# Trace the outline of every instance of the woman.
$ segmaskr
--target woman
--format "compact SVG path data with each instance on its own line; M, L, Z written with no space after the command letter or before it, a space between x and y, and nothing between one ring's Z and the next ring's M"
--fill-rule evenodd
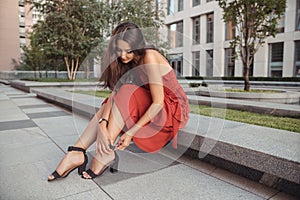
M117 171L118 156L114 150L124 150L130 143L133 140L138 147L144 151L152 153L158 152L162 148L171 140L173 140L173 145L176 149L177 135L178 129L183 128L187 122L189 110L187 97L178 82L174 72L166 59L156 50L152 47L147 47L143 34L136 24L129 22L124 22L116 27L113 32L105 55L103 61L102 66L106 67L100 80L104 82L104 87L110 88L112 92L109 98L105 99L100 108L91 121L84 132L74 146L68 148L68 152L55 171L48 177L48 181L66 177L72 171L78 168L78 172L83 178L88 179L101 175L110 166L111 172ZM90 169L85 171L87 160L86 149L96 141L96 152Z

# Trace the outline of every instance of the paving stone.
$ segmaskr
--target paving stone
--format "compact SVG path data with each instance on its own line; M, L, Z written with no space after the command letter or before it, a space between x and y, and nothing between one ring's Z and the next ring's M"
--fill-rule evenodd
M27 128L32 127L36 127L36 124L31 120L20 120L18 121L10 121L0 122L0 131L6 130L17 129Z
M28 113L27 116L32 119L39 118L45 118L49 119L51 117L67 116L71 115L70 114L66 112L62 111L50 111L48 112L44 112L32 113Z
M12 100L15 104L19 106L30 105L39 105L43 103L46 104L45 102L37 98L18 98L16 99L12 99Z
M9 100L1 100L0 103L1 114L0 117L0 122L11 121L25 120L29 119L27 115L19 108L18 108L16 104Z
M130 199L134 200L147 199L162 199L166 200L170 199L174 200L175 199L181 200L182 199L197 200L201 199L206 200L230 200L234 199L237 200L241 199L254 200L262 200L263 198L224 182L183 165L175 165L158 171L111 184L109 185L103 186L103 189L111 195L115 199Z
M102 190L98 189L93 189L95 190L84 191L86 192L76 193L76 194L61 198L59 199L62 200L81 200L85 199L90 200L111 200L111 199L108 194L104 193Z
M5 146L5 148L2 147L0 152L1 162L2 167L5 166L10 167L16 165L21 165L38 161L41 161L50 160L54 158L62 158L64 154L57 146L48 140L45 140L45 141L38 144L26 145L28 144L19 145L15 145Z
M18 147L26 147L32 145L48 142L52 142L51 141L48 137L40 128L36 127L35 127L30 128L14 129L10 130L0 131L0 150L11 147L15 148Z
M21 165L15 165L8 167L5 165L0 164L0 177L1 175L0 183L0 187L1 199L11 200L38 199L42 200L45 199L57 199L69 197L76 197L79 193L87 192L87 197L96 194L100 194L99 198L100 197L105 197L105 195L97 186L94 182L90 181L83 181L82 178L75 173L76 172L72 173L65 179L53 182L48 182L47 179L50 170L49 166L47 162L41 162L34 161L34 162L19 164ZM98 189L97 193L88 193L87 191ZM52 152L51 157L55 156Z
M47 118L41 118L33 119L33 120L45 133L51 137L60 136L72 135L76 135L80 136L86 127L87 125L87 121L77 120L79 119L72 115L67 115L69 116L63 116Z

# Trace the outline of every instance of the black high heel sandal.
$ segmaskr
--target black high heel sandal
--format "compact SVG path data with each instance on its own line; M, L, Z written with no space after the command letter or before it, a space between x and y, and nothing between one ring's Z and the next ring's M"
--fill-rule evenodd
M53 175L54 177L54 179L49 179L48 177L48 181L52 181L58 179L67 177L71 172L78 168L78 174L81 175L82 175L83 171L85 171L86 166L88 161L88 155L87 157L85 149L83 149L79 147L69 146L68 149L68 151L78 151L83 152L84 156L84 163L79 166L72 168L62 174L63 175L58 174L56 170L50 175Z
M85 172L92 178L85 178L82 174L82 178L87 179L92 179L96 177L101 176L107 169L111 169L110 170L111 173L115 173L118 172L118 167L119 157L117 153L115 151L115 159L103 167L103 169L97 174L96 174L90 169L89 169Z

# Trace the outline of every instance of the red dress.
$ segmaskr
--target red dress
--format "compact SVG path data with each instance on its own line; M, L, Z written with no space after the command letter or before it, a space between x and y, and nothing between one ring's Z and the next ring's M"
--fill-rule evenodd
M154 153L158 151L166 145L169 141L173 139L172 144L175 149L177 146L177 131L185 126L189 118L189 111L188 100L182 88L178 82L175 74L173 70L172 70L163 76L164 98L164 107L149 123L144 126L134 135L133 140L138 147L144 151ZM125 122L127 129L130 129L148 109L152 102L150 91L146 75L140 74L140 78L145 85L140 86L132 84L126 84L122 85L113 98Z

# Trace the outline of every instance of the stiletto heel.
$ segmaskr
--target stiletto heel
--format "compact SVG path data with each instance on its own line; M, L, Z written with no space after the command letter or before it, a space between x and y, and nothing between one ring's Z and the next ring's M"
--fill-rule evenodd
M85 171L86 166L88 161L88 157L87 157L85 149L83 149L79 147L69 146L68 149L69 153L71 151L78 151L83 152L84 156L84 160L83 164L80 165L70 169L65 172L61 175L55 170L51 175L55 178L51 179L48 178L48 181L52 181L58 179L67 177L69 174L77 168L78 168L78 174L82 175L83 171Z
M115 151L115 156L114 160L110 162L110 163L103 167L103 169L97 174L96 174L90 169L89 168L86 172L91 178L92 179L98 176L101 176L107 169L111 169L110 170L111 173L115 173L118 172L118 167L119 157L117 153ZM86 179L90 179L89 178L85 178L82 174L82 178Z
M115 157L114 161L110 166L110 172L113 173L119 172L118 171L118 169L119 157L117 153L115 153Z

